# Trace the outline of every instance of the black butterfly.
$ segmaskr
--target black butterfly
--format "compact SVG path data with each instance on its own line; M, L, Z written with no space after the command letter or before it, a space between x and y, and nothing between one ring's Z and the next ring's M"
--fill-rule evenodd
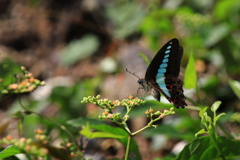
M156 100L160 102L160 93L162 93L168 100L170 102L177 108L183 108L188 105L185 102L185 96L184 96L182 87L183 83L182 81L178 79L179 74L180 70L180 63L183 53L183 47L179 45L178 39L174 38L165 44L158 52L151 62L146 72L145 77L144 79L139 79L138 82L140 85L138 92L143 89L146 93L151 90L151 93Z

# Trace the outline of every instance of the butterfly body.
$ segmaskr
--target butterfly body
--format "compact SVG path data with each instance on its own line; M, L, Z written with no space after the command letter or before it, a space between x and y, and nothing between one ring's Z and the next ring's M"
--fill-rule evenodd
M146 72L145 77L144 79L140 79L139 78L138 83L142 86L138 89L142 89L146 92L150 91L154 98L158 101L160 101L160 93L161 93L177 108L183 108L188 105L185 103L185 99L186 99L183 93L182 85L183 85L182 81L178 79L179 74L180 70L180 63L183 53L183 49L179 44L178 40L176 39L172 39L161 48L151 62Z

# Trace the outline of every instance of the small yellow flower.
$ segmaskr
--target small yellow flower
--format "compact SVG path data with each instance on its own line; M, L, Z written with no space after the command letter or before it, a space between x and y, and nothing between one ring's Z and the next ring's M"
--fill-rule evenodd
M27 145L25 148L26 151L30 151L31 147L30 145Z
M37 129L35 132L35 133L40 134L44 133L43 132L41 129Z
M11 135L7 135L6 138L8 140L12 140L13 139Z
M153 112L153 109L149 109L149 112Z
M32 73L27 73L29 74L26 76L31 77L34 75Z
M29 79L30 82L34 82L35 80L33 77Z
M27 84L27 83L28 82L25 81L21 82L21 86L22 84L23 86Z
M106 115L108 114L109 114L109 113L105 111L105 112L102 113Z
M71 147L72 145L72 143L68 142L66 145L66 147Z
M113 118L113 115L112 114L108 114L107 118Z
M21 70L23 71L27 69L23 66L21 66Z
M25 136L24 138L23 136L21 139L20 137L20 142L25 142L26 140Z
M9 88L14 90L18 88L18 84L14 83L15 84L11 84L10 83Z
M164 115L162 114L158 117L160 118L164 118Z

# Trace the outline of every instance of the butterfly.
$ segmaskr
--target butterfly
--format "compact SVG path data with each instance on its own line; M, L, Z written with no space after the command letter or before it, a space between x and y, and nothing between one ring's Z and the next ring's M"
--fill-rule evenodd
M182 81L178 79L179 74L180 70L180 64L183 53L183 47L179 45L179 41L175 38L165 44L158 52L151 62L147 69L145 76L145 78L141 79L139 78L138 82L140 85L138 92L139 94L139 90L144 90L145 94L149 91L151 91L152 96L158 101L160 102L160 93L164 95L168 100L170 102L177 108L183 108L188 105L185 102L186 97L184 96L182 87L183 83Z

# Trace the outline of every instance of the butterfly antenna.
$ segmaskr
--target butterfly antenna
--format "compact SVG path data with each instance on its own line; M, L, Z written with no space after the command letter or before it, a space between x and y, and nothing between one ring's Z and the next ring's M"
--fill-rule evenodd
M126 67L126 71L131 74L140 79L136 74L129 71L128 70Z

